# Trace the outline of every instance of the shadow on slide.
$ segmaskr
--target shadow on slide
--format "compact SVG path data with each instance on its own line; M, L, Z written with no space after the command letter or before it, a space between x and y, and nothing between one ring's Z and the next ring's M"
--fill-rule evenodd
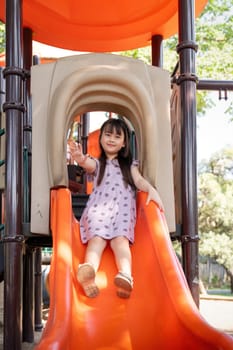
M92 299L85 297L76 280L76 274L78 263L83 259L85 247L81 244L79 236L79 222L73 217L70 191L64 188L51 191L51 226L53 237L53 253L50 276L50 308L49 317L40 342L35 350L108 350L156 350L196 350L221 349L228 350L233 349L233 339L229 336L216 330L207 324L200 314L193 300L188 288L182 271L174 253L163 214L159 210L153 202L145 206L146 194L142 192L138 194L138 208L136 230L136 243L132 246L133 264L134 288L130 299L126 300L117 297L113 281L116 271L113 255L109 248L105 250L97 278L97 283L100 289L99 297Z

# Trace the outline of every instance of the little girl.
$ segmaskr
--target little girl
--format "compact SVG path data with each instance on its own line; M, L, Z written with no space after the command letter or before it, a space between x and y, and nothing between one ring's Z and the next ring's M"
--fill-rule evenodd
M77 276L79 283L81 284L85 294L89 297L97 297L99 290L95 282L95 276L99 266L102 254L109 241L109 243L114 255L118 272L115 277L114 282L117 288L117 296L124 298L129 297L133 287L130 244L134 242L134 228L136 220L136 189L148 192L147 203L151 200L155 201L163 209L163 205L157 190L148 183L140 174L138 168L138 162L132 161L132 157L130 149L130 134L126 123L121 119L110 118L102 126L100 132L99 143L101 151L99 159L95 159L83 154L81 144L78 144L73 141L69 141L70 151L74 160L92 176L94 180L94 187L80 220L80 231L82 243L87 244L84 263L79 265Z

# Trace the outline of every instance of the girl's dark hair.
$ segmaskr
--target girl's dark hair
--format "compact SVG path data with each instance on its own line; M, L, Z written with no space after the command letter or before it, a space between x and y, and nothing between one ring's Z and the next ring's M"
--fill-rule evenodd
M124 181L127 187L128 184L134 188L135 188L130 169L132 162L132 155L130 147L130 133L127 124L121 119L112 118L104 122L100 130L99 144L101 151L100 158L99 156L100 166L99 175L97 181L97 185L100 185L104 175L106 164L106 155L104 151L100 141L102 135L104 131L106 132L113 133L114 129L119 136L123 131L124 137L124 141L125 145L119 152L117 158L120 166Z

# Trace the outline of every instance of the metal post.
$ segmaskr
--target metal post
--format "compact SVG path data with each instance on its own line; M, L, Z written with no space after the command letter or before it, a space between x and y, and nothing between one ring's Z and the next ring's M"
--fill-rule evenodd
M183 230L181 239L182 243L183 267L192 295L196 304L199 305L199 275L198 252L198 242L197 187L197 172L196 149L196 87L197 79L195 73L195 56L197 48L194 39L195 35L194 30L194 9L195 5L194 0L179 0L179 43L177 47L177 51L180 59L180 75L177 82L180 86L181 100L181 124L182 164L182 216Z
M34 291L35 303L35 315L34 313L35 321L35 330L38 331L42 331L43 327L42 320L42 274L42 267L41 269L42 261L42 253L41 248L36 248L35 253L35 287Z
M23 196L24 204L23 217L24 227L29 226L30 220L30 199L31 177L31 134L32 132L30 86L30 74L29 74L32 63L32 30L28 28L23 28L24 67L26 76L24 94L24 102L27 107L24 116L23 128L24 166ZM34 343L34 248L26 246L24 258L23 271L24 278L23 279L23 341Z
M35 323L35 331L42 331L43 327L42 318L42 249L41 247L37 247L35 251L34 270L35 276L34 281L35 279L34 290L34 297L35 311L34 315ZM33 58L33 65L35 65L39 64L39 60L38 56L34 55Z
M153 66L162 67L163 65L163 47L162 45L163 41L163 37L160 35L153 35L151 40L152 50L152 64Z
M6 67L4 71L4 76L6 80L6 99L3 108L6 114L6 176L5 180L6 184L6 208L4 245L5 251L4 292L4 350L21 350L22 314L21 310L22 300L22 254L24 238L22 234L22 125L23 115L25 108L23 104L22 82L24 78L24 72L22 68L22 4L20 0L6 0Z
M83 149L84 153L87 153L87 147L88 137L90 122L90 113L85 113L81 115L82 135L81 134ZM86 174L83 174L83 187L86 191L87 181Z
M197 89L202 90L212 90L219 91L217 90L224 91L233 91L233 81L215 80L211 80L207 79L209 80L199 80L197 85Z
M3 121L3 119L2 106L5 100L5 82L3 78L3 70L4 69L0 68L0 152L0 167L4 167L5 161L5 157L3 156L4 148L5 150L4 143L5 139L1 139L5 133L5 121ZM2 238L2 229L3 231L5 225L4 224L3 216L4 210L4 192L5 188L3 176L4 169L0 174L0 227L0 235ZM0 247L0 281L1 283L4 279L4 248L3 243L1 240Z
M34 343L34 249L26 245L25 253L23 261L23 318L23 333L22 340L25 342Z
M90 113L85 113L81 115L82 134L81 136L83 144L84 153L88 152L87 151L87 142L89 130L90 118Z

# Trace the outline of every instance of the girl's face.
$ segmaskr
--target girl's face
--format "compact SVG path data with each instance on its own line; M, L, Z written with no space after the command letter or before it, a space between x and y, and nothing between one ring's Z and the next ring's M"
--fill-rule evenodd
M103 130L100 140L101 146L102 146L107 158L109 159L113 159L117 157L118 153L121 149L121 148L125 146L125 142L124 133L122 129L120 133L117 133L115 128L113 128L110 132L107 128Z

